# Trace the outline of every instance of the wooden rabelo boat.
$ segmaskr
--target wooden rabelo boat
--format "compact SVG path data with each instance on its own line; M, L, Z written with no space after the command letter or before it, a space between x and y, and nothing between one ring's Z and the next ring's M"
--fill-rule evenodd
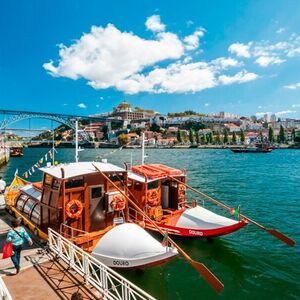
M146 164L142 165L133 166L128 173L128 186L131 197L140 208L163 230L173 235L192 237L212 237L225 235L236 231L245 226L248 222L244 219L236 220L219 215L199 205L193 200L191 205L188 205L188 201L186 193L186 172L160 164ZM137 223L145 225L146 229L157 230L151 223L144 219L143 215L136 211L134 208L130 208L130 215Z
M155 239L141 227L129 220L128 203L120 191L126 193L127 171L107 162L77 162L79 163L61 164L57 166L45 167L40 169L43 173L43 181L38 183L30 183L16 176L12 183L6 190L6 203L8 210L17 217L21 217L24 223L38 236L42 239L47 240L47 231L49 227L59 232L79 246L110 267L121 268L140 268L151 265L162 263L176 256L178 252L176 248L165 245Z

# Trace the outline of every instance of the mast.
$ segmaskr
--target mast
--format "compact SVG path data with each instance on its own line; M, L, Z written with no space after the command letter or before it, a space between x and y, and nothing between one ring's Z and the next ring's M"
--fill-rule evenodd
M75 162L77 163L79 159L78 154L78 120L76 120L75 123Z
M145 134L146 133L142 132L142 165L144 165L145 161L145 156L144 152L145 148L144 150L145 147L145 143L144 145L145 139Z
M55 159L55 151L54 136L54 130L53 128L52 141L52 164L54 167Z

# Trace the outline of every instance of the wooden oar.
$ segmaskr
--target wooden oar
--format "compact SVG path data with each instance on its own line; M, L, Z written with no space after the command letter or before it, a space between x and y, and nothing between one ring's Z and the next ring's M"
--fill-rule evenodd
M202 263L195 261L174 241L168 236L167 237L168 241L175 247L176 247L179 253L196 269L213 288L218 292L222 292L224 288L224 286L220 280ZM165 232L160 229L156 224L156 223L151 220L136 203L125 194L111 179L107 176L94 164L93 165L97 171L117 189L127 200L136 210L140 213L164 236Z
M264 226L249 218L242 214L239 215L250 223L251 223L255 225L261 229L267 232L283 242L290 246L294 246L295 245L295 241L290 238L282 233L278 231L275 229L271 229L267 228ZM207 199L226 209L230 210L231 208L225 204L199 191L188 185L173 177L169 176L169 178L181 184L183 184L189 189Z

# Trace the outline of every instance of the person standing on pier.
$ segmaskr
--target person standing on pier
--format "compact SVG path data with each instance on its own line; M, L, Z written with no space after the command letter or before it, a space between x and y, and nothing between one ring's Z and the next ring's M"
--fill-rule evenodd
M31 247L32 243L33 244L32 240L24 228L24 227L20 226L21 222L21 220L19 219L15 219L11 221L12 229L8 232L6 241L8 242L12 242L13 246L13 254L11 257L11 259L16 269L16 274L18 274L20 270L20 260L22 247L25 241L27 241Z
M1 193L4 194L6 186L6 182L2 179L2 176L0 176L0 195Z

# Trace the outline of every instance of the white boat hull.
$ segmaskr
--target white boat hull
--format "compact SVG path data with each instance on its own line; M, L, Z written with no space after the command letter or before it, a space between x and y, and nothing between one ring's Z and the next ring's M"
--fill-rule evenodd
M104 235L100 240L91 255L96 258L109 267L126 269L133 268L140 268L152 265L160 264L173 258L178 254L177 250L174 248L161 246L161 244L142 228L135 224L123 224L117 226Z

